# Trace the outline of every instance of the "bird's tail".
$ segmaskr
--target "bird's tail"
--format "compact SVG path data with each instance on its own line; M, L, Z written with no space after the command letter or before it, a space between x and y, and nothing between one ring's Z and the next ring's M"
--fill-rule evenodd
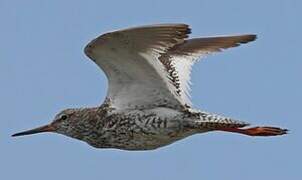
M203 130L205 129L221 131L236 133L238 133L250 136L272 136L283 135L288 133L288 130L283 128L266 126L260 127L242 128L248 126L251 124L241 121L230 118L217 115L204 112L194 112L195 116L196 116L200 119L196 122L198 124L199 128Z
M215 130L221 128L241 128L250 125L249 123L231 118L218 115L204 112L200 112L199 115L200 121L200 127L202 128L206 128Z
M205 112L192 109L189 109L186 114L187 115L186 117L190 119L194 119L194 124L196 129L197 128L204 129L215 130L218 128L241 128L249 125L249 123L248 123L230 118L222 116L215 114Z

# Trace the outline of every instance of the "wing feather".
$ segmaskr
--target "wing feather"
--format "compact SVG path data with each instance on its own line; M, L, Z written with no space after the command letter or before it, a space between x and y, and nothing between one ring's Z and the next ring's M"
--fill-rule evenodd
M177 55L178 54L182 55L187 54L201 54L199 55L215 52L219 52L223 49L225 49L238 46L241 44L250 42L255 40L256 39L256 35L250 34L246 34L248 35L227 36L206 37L204 38L195 38L187 40L183 43L175 46L171 49L170 49L169 53Z
M191 31L188 25L184 24L160 24L155 25L143 26L110 32L102 35L90 42L85 48L85 54L97 64L105 73L109 82L109 88L107 98L115 108L126 109L141 109L162 106L182 109L184 106L191 106L190 95L190 75L193 64L202 56L215 52L219 52L223 49L239 46L240 44L249 42L256 39L255 35L226 36L197 38L186 40Z
M219 52L225 49L239 46L240 44L247 43L256 39L256 35L250 34L246 35L228 36L219 36L213 37L197 38L186 40L183 43L175 45L174 47L170 48L168 52L160 57L159 59L164 62L169 62L173 67L175 72L175 76L171 76L175 79L171 82L173 82L178 90L177 91L182 98L183 102L188 106L191 106L192 104L190 100L190 76L192 67L195 62L202 57L208 54L215 52Z
M171 82L165 65L157 59L168 50L176 45L184 42L184 38L186 38L190 32L188 25L182 24L161 24L159 25L144 26L126 29L112 32L102 35L91 42L85 47L85 54L93 60L105 73L109 81L109 88L107 97L115 108L131 109L134 108L148 108L162 106L166 106L176 108L182 108L181 97L177 96L176 89Z

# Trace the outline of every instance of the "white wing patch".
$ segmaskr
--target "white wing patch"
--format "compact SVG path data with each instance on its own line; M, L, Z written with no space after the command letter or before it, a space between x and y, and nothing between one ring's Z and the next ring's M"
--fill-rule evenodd
M172 59L174 65L178 74L179 84L180 84L179 91L180 95L185 103L186 105L191 106L192 104L190 98L191 98L190 95L191 88L190 90L191 83L190 79L192 66L194 63L194 59L189 57L181 56L174 56Z
M181 44L177 45L169 50L163 57L166 61L171 61L172 66L175 68L175 76L173 76L176 82L177 93L181 96L183 103L187 106L192 106L190 94L191 88L190 90L191 83L190 79L192 67L194 63L195 63L200 59L207 55L215 52L219 52L227 48L239 46L242 43L246 43L255 40L256 36L254 35L240 35L236 36L224 36L210 37L190 39Z

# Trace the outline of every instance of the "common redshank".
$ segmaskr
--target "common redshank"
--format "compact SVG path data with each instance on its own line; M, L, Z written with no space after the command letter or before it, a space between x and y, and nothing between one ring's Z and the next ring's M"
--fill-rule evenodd
M250 136L274 136L286 134L288 130L276 127L256 127L244 128L248 123L206 112L193 109L189 96L190 74L192 65L205 55L252 41L256 39L256 35L251 34L231 36L208 37L188 39L188 35L191 31L187 24L157 24L124 29L103 34L90 42L85 48L85 54L99 66L105 73L109 81L109 87L108 94L103 104L99 107L66 109L56 115L52 122L44 126L12 135L19 136L45 132L54 132L84 141L96 148L114 148L126 150L152 150L169 144L194 134L212 131L223 131L243 134Z

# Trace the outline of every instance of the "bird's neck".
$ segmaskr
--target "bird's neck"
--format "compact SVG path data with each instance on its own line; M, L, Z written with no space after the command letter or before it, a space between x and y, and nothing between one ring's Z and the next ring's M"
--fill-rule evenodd
M76 120L72 122L71 128L68 129L69 132L67 134L68 136L81 140L85 140L87 137L96 135L96 133L100 133L103 128L104 124L104 120L107 116L108 112L108 110L100 107L93 107L91 108L82 108L78 110Z

